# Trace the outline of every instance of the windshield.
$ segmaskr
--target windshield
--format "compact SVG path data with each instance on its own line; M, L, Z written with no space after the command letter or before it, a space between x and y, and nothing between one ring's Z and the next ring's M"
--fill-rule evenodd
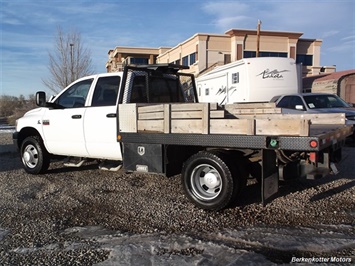
M335 95L310 95L308 96L304 96L304 99L306 103L310 109L330 108L340 108L349 107L349 105L340 98Z

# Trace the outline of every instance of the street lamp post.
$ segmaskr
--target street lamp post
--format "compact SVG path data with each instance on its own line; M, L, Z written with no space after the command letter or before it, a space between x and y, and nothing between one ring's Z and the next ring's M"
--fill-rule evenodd
M73 50L74 44L72 43L70 43L70 56L71 60L70 61L70 65L71 75L70 82L73 82L74 80L74 76L73 61Z

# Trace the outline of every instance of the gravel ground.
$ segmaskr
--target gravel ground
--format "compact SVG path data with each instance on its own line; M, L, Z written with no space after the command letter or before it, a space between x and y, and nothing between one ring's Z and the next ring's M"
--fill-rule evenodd
M102 248L102 243L96 239L73 233L73 228L84 228L90 226L98 226L110 236L110 232L119 232L123 235L137 235L182 236L205 242L222 243L227 247L235 250L242 249L261 254L274 263L289 263L292 257L334 256L351 258L355 262L355 171L354 164L355 150L353 142L344 148L343 161L337 166L341 171L338 175L312 181L294 181L283 184L277 197L264 208L260 203L260 189L251 179L236 206L219 212L204 211L197 208L187 200L182 191L179 176L168 178L162 176L132 173L99 171L95 162L85 164L82 168L67 168L60 162L52 163L47 174L35 176L26 174L21 167L18 154L11 150L11 133L0 134L0 213L0 265L91 265L110 259L110 250ZM310 248L291 248L284 252L275 244L264 246L250 245L252 232L247 232L253 228L260 228L259 235L262 239L271 234L270 228L291 228L303 231L311 230L320 236L330 230L335 234L340 233L352 239L349 244L340 248L319 250ZM192 247L179 250L169 250L163 247L156 254L177 253L181 256L196 256L204 250ZM242 231L247 233L249 242L242 237L234 234ZM228 232L235 232L228 234L229 238L223 237ZM224 265L217 263L213 265Z

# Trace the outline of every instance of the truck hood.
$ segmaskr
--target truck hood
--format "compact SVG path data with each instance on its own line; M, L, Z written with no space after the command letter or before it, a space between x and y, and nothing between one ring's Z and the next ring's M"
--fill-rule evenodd
M30 110L23 115L24 117L27 116L28 116L41 112L43 108L41 107L39 108L37 108Z

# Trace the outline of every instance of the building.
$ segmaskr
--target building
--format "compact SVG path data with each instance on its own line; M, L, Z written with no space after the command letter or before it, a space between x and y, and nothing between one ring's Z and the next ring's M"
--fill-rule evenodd
M119 46L112 50L109 50L108 55L109 58L106 65L107 72L122 71L125 64L152 64L156 63L157 56L161 54L170 49L171 48L166 48L162 47L158 48L131 47L123 47Z
M302 76L316 75L322 73L335 72L335 67L328 67L320 66L320 50L322 41L318 39L301 39L303 33L295 32L269 31L261 30L259 35L257 35L257 30L231 29L222 34L218 34L198 33L172 48L167 47L153 48L119 47L109 51L109 58L106 67L108 72L115 71L120 71L125 63L131 63L135 64L144 63L173 63L191 66L188 72L193 73L197 76L207 72L217 66L244 58L255 57L257 48L257 41L259 38L259 56L264 57L285 57L294 58L296 62L302 64Z

